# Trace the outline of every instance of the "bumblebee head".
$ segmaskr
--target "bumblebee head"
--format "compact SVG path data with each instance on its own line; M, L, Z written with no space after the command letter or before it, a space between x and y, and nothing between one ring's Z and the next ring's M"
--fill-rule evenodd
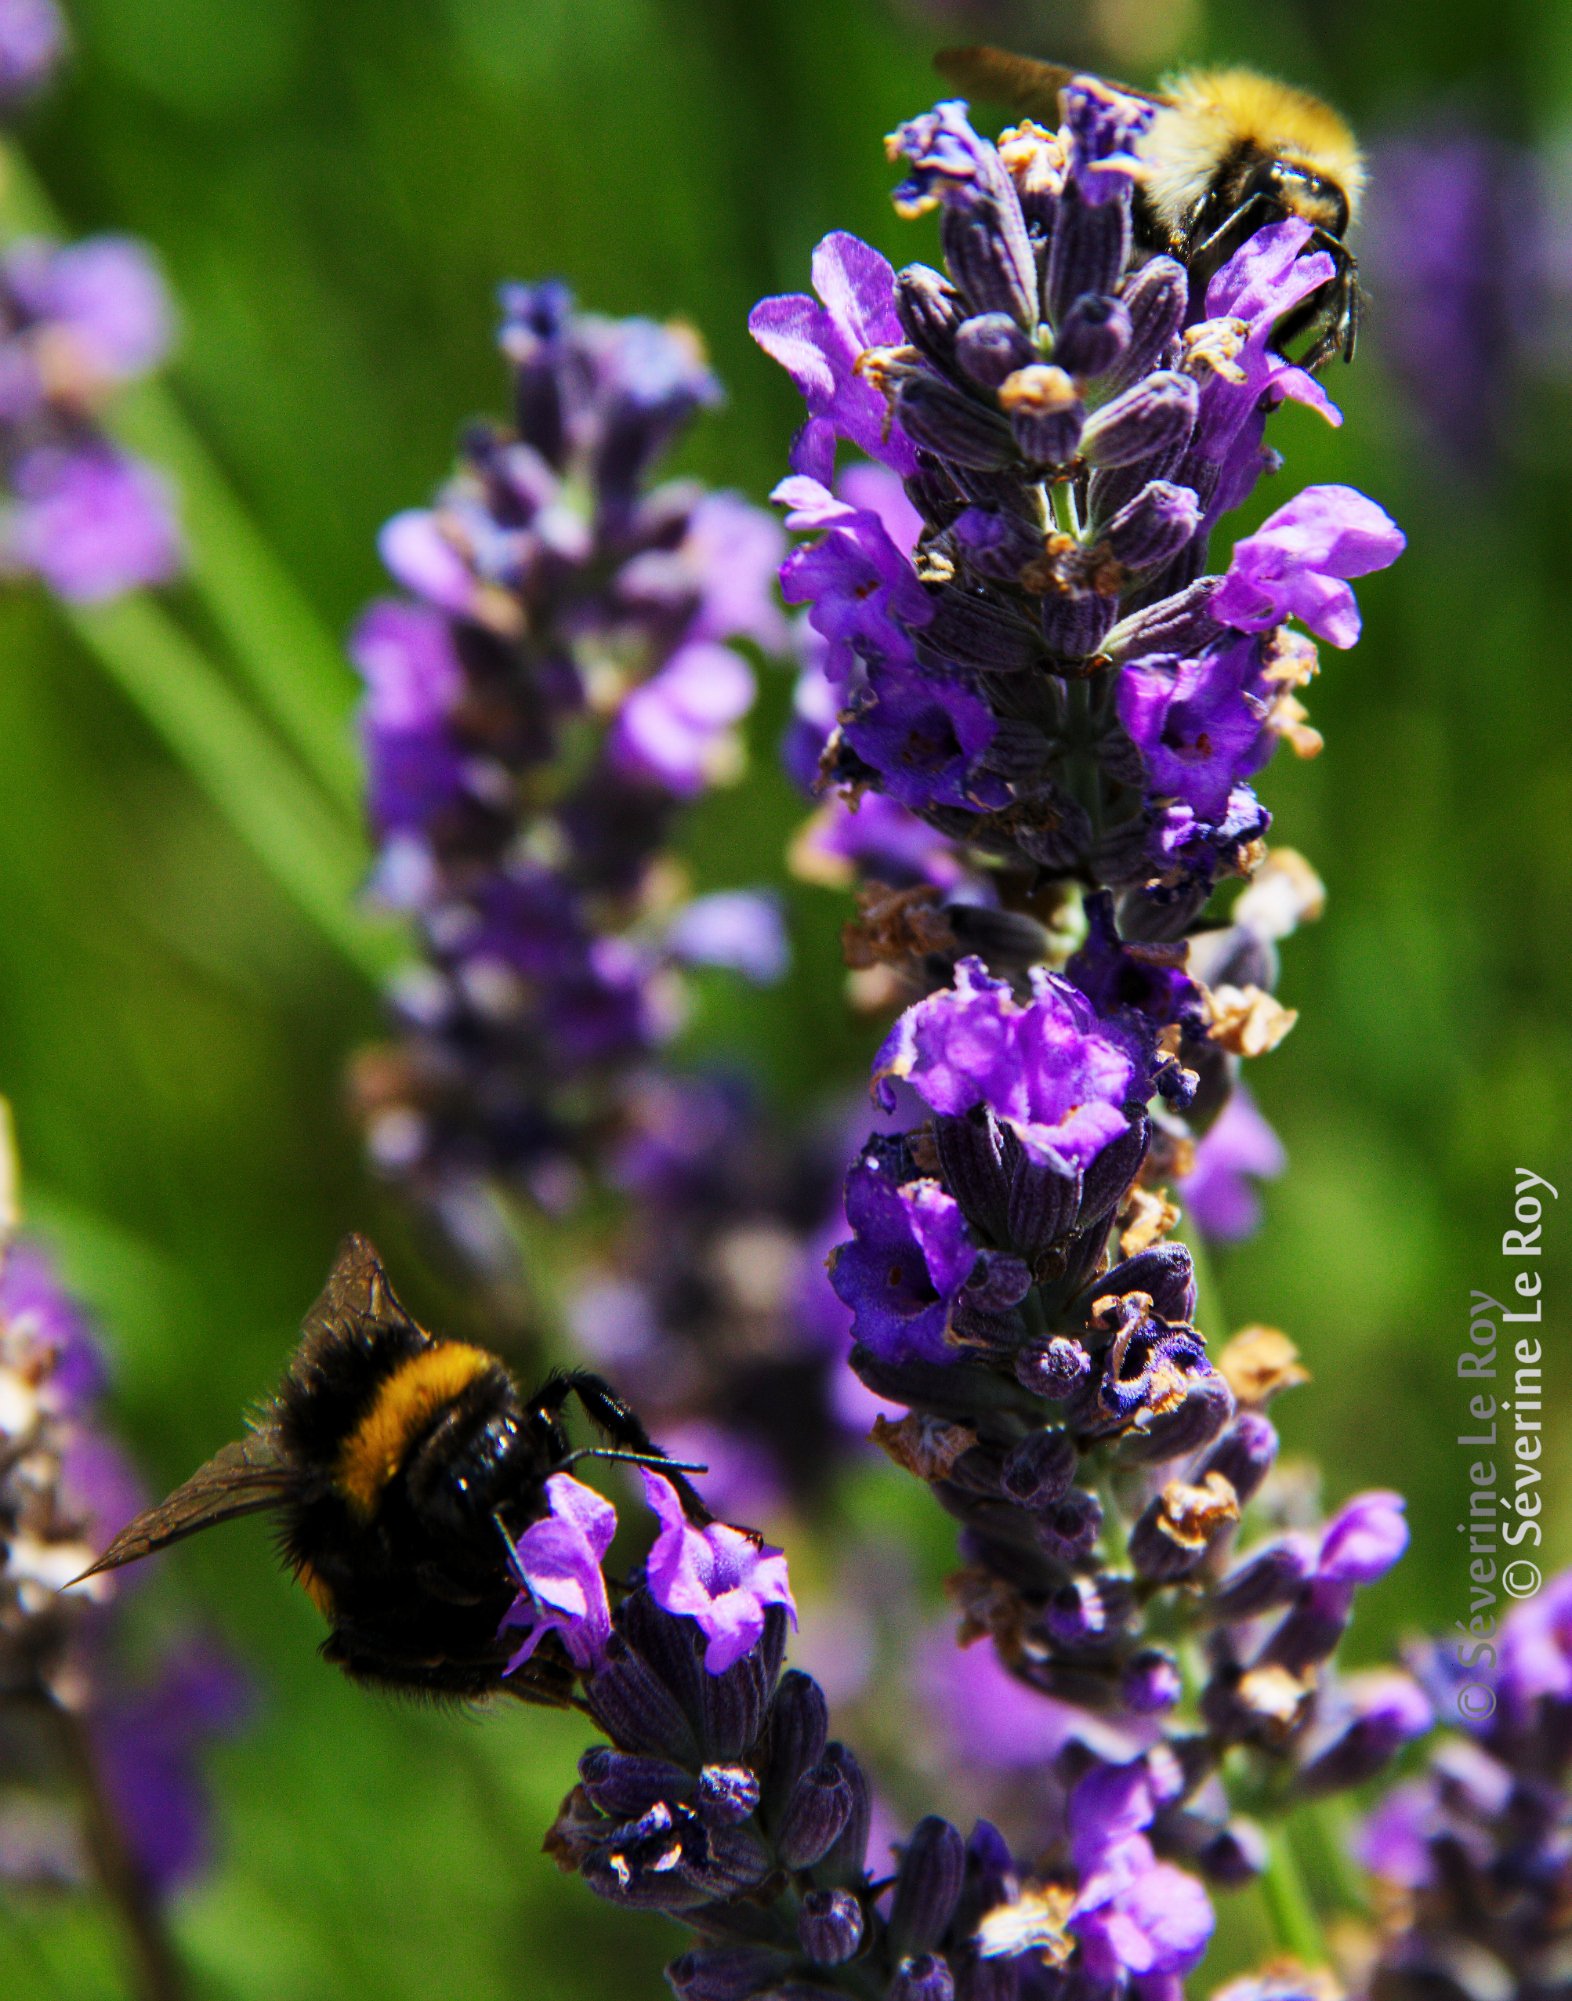
M1345 189L1338 181L1305 162L1284 158L1271 158L1261 161L1251 175L1244 191L1246 197L1262 194L1277 202L1286 214L1300 218L1340 241L1346 234L1351 220L1350 200Z

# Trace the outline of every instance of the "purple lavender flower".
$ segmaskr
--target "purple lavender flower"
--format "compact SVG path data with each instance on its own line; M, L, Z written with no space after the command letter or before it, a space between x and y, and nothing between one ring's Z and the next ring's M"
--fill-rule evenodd
M1104 1147L1130 1129L1130 1103L1139 1102L1149 1087L1140 1049L1124 1031L1097 1018L1080 991L1065 980L1040 968L1033 973L1030 1001L1023 1007L1004 982L989 978L979 960L961 961L954 985L905 1011L875 1060L874 1075L884 1102L893 1104L887 1079L908 1082L934 1112L957 1118L984 1104L1014 1133L1030 1157L1086 1168Z
M1489 1639L1457 1639L1427 1651L1423 1676L1450 1731L1432 1743L1423 1774L1390 1793L1366 1824L1359 1847L1362 1861L1389 1888L1402 1893L1363 1992L1412 2001L1457 1981L1457 1968L1481 1969L1504 1993L1549 1994L1557 1982L1567 1937L1565 1886L1572 1867L1572 1795L1572 1572L1550 1578L1533 1598L1516 1605Z
M753 669L730 641L778 644L785 629L771 589L782 541L772 521L734 496L648 481L655 460L717 388L687 330L578 315L561 286L507 288L501 344L513 368L517 429L474 427L458 472L434 507L403 512L382 531L383 558L412 599L373 605L351 644L368 689L363 717L372 822L383 844L372 884L378 897L415 918L424 961L395 991L398 1040L363 1056L355 1077L375 1162L426 1202L456 1240L484 1259L502 1255L489 1207L494 1188L556 1208L571 1206L614 1147L626 1080L682 1020L681 965L724 964L755 978L776 977L785 960L780 926L758 898L681 899L665 851L679 807L742 770L738 726L754 699Z
M565 1474L555 1474L545 1484L550 1513L531 1523L519 1539L513 1561L521 1593L503 1621L503 1630L524 1627L524 1642L509 1659L505 1673L511 1673L530 1660L547 1633L558 1633L574 1666L591 1669L603 1659L611 1630L610 1606L601 1565L616 1533L616 1511L594 1491Z
M5 553L15 566L38 573L47 586L70 603L98 603L131 589L166 583L179 572L185 557L168 484L153 470L102 445L78 451L43 445L27 453L13 469L15 502L4 531Z
M900 1143L874 1140L846 1180L846 1217L855 1237L835 1253L831 1279L837 1296L853 1311L852 1337L886 1361L923 1360L942 1363L955 1357L948 1336L954 1309L980 1252L958 1203L937 1181L916 1176Z
M0 0L0 105L9 115L45 88L64 55L68 39L64 20L53 0Z
M889 144L913 166L895 199L903 215L938 208L946 269L891 272L863 245L854 254L881 304L836 351L857 373L859 424L837 426L854 443L901 434L913 446L906 491L925 529L893 536L846 484L835 496L826 401L842 376L817 381L795 349L786 359L809 399L810 423L778 494L796 531L819 538L789 557L783 583L827 644L822 666L840 699L840 722L820 763L821 782L881 790L989 859L995 882L1083 875L1137 897L1247 869L1266 820L1248 786L1286 721L1272 644L1253 655L1227 628L1260 632L1295 611L1342 643L1354 627L1345 578L1390 561L1402 541L1375 505L1342 489L1313 489L1239 549L1224 578L1202 576L1210 528L1255 485L1269 410L1290 397L1337 417L1316 383L1271 346L1278 325L1333 275L1303 222L1275 223L1249 238L1209 283L1205 319L1189 325L1189 283L1173 260L1132 258L1132 143L1151 107L1085 79L1066 92L1066 129L1054 140L1027 127L994 147L952 102L901 127ZM818 311L805 300L771 300L756 310L753 329L781 360L780 329ZM852 239L834 238L834 258L853 257Z
M127 1689L114 1686L90 1719L102 1767L104 1788L142 1874L156 1896L167 1897L200 1877L213 1860L212 1808L202 1770L202 1755L211 1741L232 1735L247 1723L256 1705L253 1687L228 1657L210 1648L197 1648L170 1662L151 1685Z
M3 259L3 281L24 324L38 368L41 389L83 395L97 388L135 379L156 369L167 355L173 332L171 306L162 276L148 249L133 238L105 234L63 247L38 238L11 244Z
M666 948L682 963L730 968L758 985L770 985L783 977L791 961L783 914L778 899L755 892L725 891L694 899L680 911L666 933Z
M891 418L881 393L860 373L859 364L868 352L899 338L891 268L884 258L854 237L839 231L822 241L813 258L812 279L821 304L802 295L770 299L755 307L748 324L754 337L786 370L807 401L810 419L904 474L913 468L912 449Z
M1552 266L1558 225L1541 155L1470 125L1449 111L1443 120L1383 137L1372 147L1372 194L1363 220L1364 260L1382 305L1372 327L1372 343L1416 417L1426 439L1452 470L1468 478L1496 471L1512 436L1515 398L1564 316L1564 290ZM1468 397L1451 393L1454 378L1475 385Z
M210 1859L209 1810L200 1762L207 1741L237 1730L252 1706L247 1683L225 1656L190 1633L172 1635L166 1654L138 1679L117 1605L120 1590L103 1578L79 1581L95 1550L145 1504L146 1495L124 1451L101 1429L97 1403L105 1384L104 1360L95 1329L40 1247L7 1235L0 1247L0 1707L0 1779L23 1771L69 1798L74 1816L85 1769L111 1823L107 1838L125 1849L142 1925L158 1927L157 1902L199 1874ZM40 1732L40 1719L51 1717L57 1727ZM0 1874L17 1857L0 1858Z
M0 519L0 544L9 567L34 574L67 602L93 604L139 587L168 582L184 564L183 546L168 485L155 471L109 444L96 429L97 413L114 389L159 365L169 345L172 318L162 279L146 249L128 238L106 236L63 247L36 239L15 243L0 261L0 467L10 499Z
M1239 631L1256 632L1274 628L1289 616L1298 619L1320 638L1341 649L1355 645L1361 628L1358 607L1345 580L1390 566L1405 547L1405 539L1385 511L1352 488L1313 485L1274 512L1257 532L1236 544L1226 576L1211 605L1215 616Z
M646 1498L662 1524L645 1568L652 1599L671 1614L692 1618L706 1638L705 1668L712 1675L720 1675L753 1650L763 1635L768 1607L781 1605L793 1627L797 1616L788 1581L785 1553L761 1544L745 1532L717 1522L697 1529L687 1519L674 1486L662 1476L647 1469L641 1472Z

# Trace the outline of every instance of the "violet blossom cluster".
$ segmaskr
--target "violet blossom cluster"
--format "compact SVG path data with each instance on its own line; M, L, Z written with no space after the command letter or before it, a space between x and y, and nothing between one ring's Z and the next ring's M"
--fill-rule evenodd
M1372 2001L1420 2001L1420 1997L1504 1994L1540 2001L1565 1990L1572 1935L1572 1573L1563 1573L1509 1613L1494 1644L1433 1650L1422 1670L1444 1712L1460 1718L1461 1728L1432 1745L1424 1774L1395 1788L1367 1821L1359 1846L1360 1859L1385 1891L1383 1933L1376 1962L1361 1987Z
M512 423L471 425L456 474L432 507L399 514L382 531L382 557L406 595L371 606L351 647L368 689L363 712L371 817L380 848L374 892L417 923L423 960L395 988L396 1040L363 1059L357 1081L375 1164L442 1213L461 1241L475 1238L484 1189L503 1187L560 1210L606 1146L626 1079L679 1025L682 965L723 964L757 980L777 977L786 951L774 905L740 891L693 900L667 847L682 807L741 771L738 725L755 697L754 671L735 641L777 646L784 628L770 589L780 547L776 524L734 495L652 476L669 447L720 391L688 329L577 313L563 286L505 287L500 342L512 376Z
M1264 1846L1219 1779L1272 1807L1364 1780L1429 1723L1429 1703L1406 1676L1340 1680L1330 1666L1360 1587L1383 1575L1407 1542L1399 1498L1365 1494L1330 1518L1250 1535L1241 1516L1267 1486L1278 1444L1265 1405L1298 1374L1284 1337L1258 1329L1215 1362L1195 1321L1195 1276L1164 1187L1190 1184L1221 1237L1249 1226L1251 1172L1276 1167L1237 1085L1241 1060L1276 1046L1294 1018L1275 998L1278 942L1320 908L1320 886L1302 857L1264 847L1268 816L1251 783L1278 744L1319 749L1296 694L1316 670L1315 648L1288 621L1343 649L1361 629L1350 581L1395 559L1403 537L1376 503L1344 486L1306 488L1208 570L1213 531L1277 462L1264 437L1271 410L1291 398L1339 420L1320 386L1273 345L1277 326L1335 275L1296 220L1259 229L1196 297L1179 262L1137 252L1130 208L1147 103L1083 78L1067 87L1061 132L1025 125L989 144L950 102L892 136L912 171L895 196L904 215L937 209L946 270L892 267L854 237L828 237L813 260L817 296L764 301L751 328L804 392L810 414L777 497L806 541L781 573L818 641L792 747L800 762L813 718L828 726L817 781L845 804L812 838L869 879L854 943L916 990L873 1065L880 1106L906 1126L871 1138L846 1185L851 1239L836 1252L832 1281L853 1316L853 1370L906 1416L880 1426L882 1442L961 1521L963 1638L988 1637L1018 1680L1115 1723L1179 1772L1150 1823L1153 1846L1228 1885L1261 1867ZM873 798L946 838L936 875L930 850L890 895L846 830ZM1207 917L1215 887L1246 879L1225 919ZM835 479L842 442L879 462Z
M46 1253L26 1239L8 1236L0 1260L0 1881L73 1885L98 1877L113 1899L154 1905L199 1876L211 1858L210 1810L201 1762L210 1739L233 1732L251 1706L248 1688L226 1657L191 1633L174 1637L150 1676L130 1668L122 1585L101 1577L74 1584L99 1550L146 1502L142 1483L119 1446L103 1429L99 1403L107 1379L102 1351L84 1312L63 1288Z
M156 369L168 348L172 320L163 281L147 249L131 238L105 235L66 245L30 239L13 242L0 255L0 563L13 574L36 576L53 593L71 604L96 604L132 589L168 582L183 568L183 548L170 487L160 473L107 438L100 417L117 390Z
M642 1476L659 1528L642 1568L627 1585L611 1585L602 1566L618 1527L612 1507L564 1473L547 1481L548 1513L521 1535L514 1563L522 1591L510 1619L524 1635L510 1672L545 1648L608 1743L589 1750L548 1839L548 1850L608 1902L678 1918L696 1937L666 1971L681 2001L742 2001L750 1995L878 1994L904 2001L1010 2001L1015 1995L1168 1995L1205 1948L1212 1912L1197 1883L1157 1855L1150 1836L1174 1777L1140 1756L1113 1762L1080 1753L1066 1766L1054 1837L1027 1866L984 1821L967 1837L940 1815L925 1816L897 1848L893 1869L869 1848L875 1801L861 1763L845 1744L830 1738L826 1698L810 1675L782 1671L788 1625L795 1619L783 1555L727 1524L689 1522L673 1485L652 1469Z
M102 427L103 413L119 391L159 368L171 344L172 314L162 277L147 247L127 236L102 235L65 245L39 239L16 239L0 253L0 574L35 577L66 603L91 606L137 588L167 583L184 567L184 550L171 490L163 475L113 442ZM0 0L0 119L12 116L48 83L65 51L66 27L52 0Z

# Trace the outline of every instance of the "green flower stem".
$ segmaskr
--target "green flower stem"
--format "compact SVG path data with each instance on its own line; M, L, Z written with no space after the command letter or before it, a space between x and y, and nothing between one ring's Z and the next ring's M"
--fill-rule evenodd
M398 956L396 939L375 932L356 912L356 895L367 862L361 845L185 633L149 597L130 595L102 608L65 608L64 616L102 667L162 739L283 891L329 942L372 981L380 982Z
M125 390L106 415L106 426L120 441L167 472L179 488L180 515L190 544L190 581L264 710L331 800L358 817L362 781L349 727L354 683L343 653L259 533L170 392L149 381ZM60 234L61 221L25 158L13 146L0 153L0 234Z
M1329 1956L1318 1919L1284 1830L1280 1826L1269 1834L1268 1862L1259 1884L1277 1946L1307 1967L1327 1964Z

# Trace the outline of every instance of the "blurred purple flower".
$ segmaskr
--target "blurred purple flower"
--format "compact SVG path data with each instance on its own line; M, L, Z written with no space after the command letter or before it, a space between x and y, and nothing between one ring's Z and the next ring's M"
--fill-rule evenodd
M10 113L45 87L65 53L68 38L64 19L53 0L0 0L0 109Z
M6 533L8 555L18 567L36 572L49 587L70 603L99 603L130 589L167 582L178 573L184 557L169 487L161 475L103 444L78 450L46 445L26 454L12 476L16 499Z
M1176 1192L1188 1218L1204 1235L1220 1243L1237 1242L1253 1234L1261 1221L1262 1203L1253 1181L1280 1176L1287 1164L1287 1154L1277 1134L1260 1113L1246 1087L1237 1081L1221 1114L1197 1144L1191 1172L1176 1183Z
M771 985L782 979L790 966L790 949L779 899L766 893L739 890L718 892L693 900L680 910L666 930L666 948L682 963L729 968L759 985Z

